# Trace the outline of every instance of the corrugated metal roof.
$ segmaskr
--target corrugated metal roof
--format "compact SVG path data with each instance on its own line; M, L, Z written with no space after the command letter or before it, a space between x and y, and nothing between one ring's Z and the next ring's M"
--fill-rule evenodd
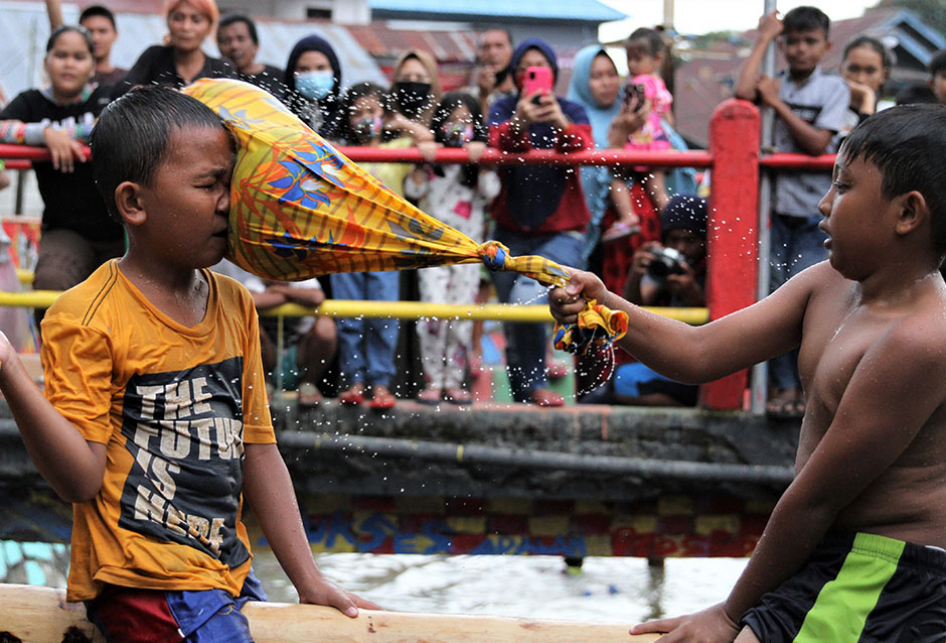
M369 25L359 26L355 24L346 28L363 48L374 58L395 58L408 49L416 48L430 53L439 62L475 61L477 53L477 34L467 30L442 30L433 31L394 29L381 22L376 22Z
M436 16L453 19L501 20L505 18L521 18L545 21L601 22L625 19L628 15L604 5L594 0L544 0L540 3L522 2L513 2L509 0L369 0L369 5L375 17L397 17L413 18Z

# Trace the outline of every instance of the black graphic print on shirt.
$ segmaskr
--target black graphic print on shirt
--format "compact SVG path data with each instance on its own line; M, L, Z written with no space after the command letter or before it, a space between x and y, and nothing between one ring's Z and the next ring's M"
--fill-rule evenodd
M236 523L243 482L243 463L242 356L215 364L203 365L184 371L134 376L128 383L124 398L122 432L126 439L126 447L135 459L123 487L119 526L143 535L195 547L233 568L245 562L250 554L236 535Z

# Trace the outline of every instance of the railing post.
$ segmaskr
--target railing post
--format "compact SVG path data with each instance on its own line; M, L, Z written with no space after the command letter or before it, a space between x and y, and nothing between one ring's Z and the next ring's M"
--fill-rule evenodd
M757 263L757 215L758 201L760 116L755 106L746 101L732 99L722 102L715 110L710 121L709 139L714 161L711 176L711 190L707 242L708 259L706 288L707 304L711 321L752 304L756 299ZM743 409L749 371L742 371L701 387L700 403L705 409Z

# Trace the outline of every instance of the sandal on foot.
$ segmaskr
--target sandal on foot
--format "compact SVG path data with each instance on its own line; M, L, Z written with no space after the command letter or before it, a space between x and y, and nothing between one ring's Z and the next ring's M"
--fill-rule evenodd
M776 389L768 401L766 407L767 416L777 419L792 419L802 417L798 413L797 401L798 399L794 389Z
M444 392L444 399L452 404L464 406L472 404L472 395L465 389L457 387L458 388L447 388Z
M806 410L806 403L803 394L799 393L796 397L794 402L793 411L793 417L798 418L803 418L805 414Z
M366 400L364 392L365 388L363 384L359 382L354 384L348 389L344 391L338 397L340 404L353 406L362 404Z
M565 400L561 395L548 388L543 388L541 389L537 389L531 393L530 398L531 402L542 407L559 407L564 406Z
M384 410L392 408L396 405L396 398L386 386L375 386L373 387L371 403L369 404L371 409L380 410Z
M301 407L315 407L322 403L324 399L317 387L312 382L303 382L299 385L298 394L298 405Z
M628 223L617 222L604 232L601 238L601 243L608 243L620 240L632 235L640 233L640 226L627 224Z
M418 403L426 405L437 405L441 402L442 390L441 388L433 386L429 386L416 396L416 400Z

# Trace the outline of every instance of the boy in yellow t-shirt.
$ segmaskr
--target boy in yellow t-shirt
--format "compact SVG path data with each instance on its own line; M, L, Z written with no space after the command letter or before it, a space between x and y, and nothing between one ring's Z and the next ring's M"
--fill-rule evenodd
M249 293L236 282L206 270L221 259L225 250L234 144L215 113L194 99L164 87L145 87L130 93L104 111L92 136L95 179L112 215L124 222L129 242L125 256L107 263L56 302L43 320L43 358L48 401L36 390L5 337L0 342L0 383L34 463L56 492L75 506L68 601L85 601L89 616L112 641L252 641L247 624L239 609L245 600L265 598L251 570L250 544L241 519L244 492L278 558L304 603L331 605L354 617L358 606L375 607L324 579L311 554L286 467L278 452L265 394L257 318Z

